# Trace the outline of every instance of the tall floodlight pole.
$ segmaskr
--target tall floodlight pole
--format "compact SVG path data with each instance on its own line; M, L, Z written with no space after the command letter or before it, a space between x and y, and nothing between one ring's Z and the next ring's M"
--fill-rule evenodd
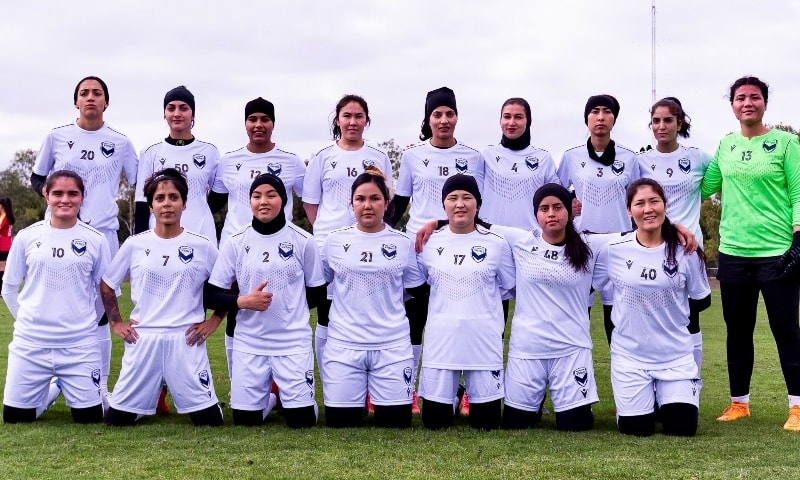
M652 25L651 44L651 82L652 104L656 103L656 11L655 0L651 0Z

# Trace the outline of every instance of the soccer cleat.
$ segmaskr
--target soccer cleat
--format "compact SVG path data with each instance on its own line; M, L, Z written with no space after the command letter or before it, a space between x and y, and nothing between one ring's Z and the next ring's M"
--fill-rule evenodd
M466 390L464 387L460 400L460 405L459 414L463 417L468 417L470 413L470 404L468 395Z
M722 415L717 418L717 421L724 422L729 422L738 420L744 418L749 418L750 416L749 403L733 401L723 412Z
M421 412L419 404L419 400L418 395L416 391L414 391L412 395L412 414L420 414Z
M366 398L366 406L368 414L374 414L374 407L371 401L371 398L369 393L367 393Z
M795 405L790 408L788 418L786 422L783 427L784 430L789 431L800 431L800 406Z
M163 384L159 397L156 409L156 415L168 415L170 412L170 407L166 400L167 388Z

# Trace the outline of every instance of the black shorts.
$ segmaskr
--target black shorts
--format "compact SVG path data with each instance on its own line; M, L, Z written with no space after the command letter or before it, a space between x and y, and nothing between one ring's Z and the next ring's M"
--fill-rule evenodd
M778 256L764 257L745 257L729 255L719 252L718 259L718 269L716 277L720 282L725 282L741 284L754 284L776 280L776 275L775 266L779 257Z
M8 253L10 252L4 251L0 251L0 261L6 261L8 257Z

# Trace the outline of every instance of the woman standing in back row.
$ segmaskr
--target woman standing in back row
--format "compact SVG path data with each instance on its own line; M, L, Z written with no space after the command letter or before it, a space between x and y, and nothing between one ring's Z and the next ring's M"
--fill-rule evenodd
M783 428L789 431L800 431L800 328L798 324L798 304L800 300L800 287L797 276L800 271L800 146L797 135L770 128L762 122L767 106L769 90L766 83L755 77L738 78L730 87L729 98L733 112L740 124L740 131L732 133L722 140L703 180L702 193L704 198L723 190L718 267L723 315L727 329L727 355L731 403L717 420L731 421L749 417L750 383L754 362L753 333L755 326L759 292L763 298L771 330L775 339L781 366L788 392L789 416Z

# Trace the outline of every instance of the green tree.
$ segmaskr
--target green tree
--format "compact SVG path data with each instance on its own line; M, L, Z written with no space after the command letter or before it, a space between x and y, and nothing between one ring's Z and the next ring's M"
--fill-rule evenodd
M18 231L43 218L46 208L46 204L42 196L33 191L30 186L30 178L36 158L36 151L29 149L16 151L8 169L0 172L0 195L11 198L16 219L14 231Z
M134 233L135 211L135 184L130 184L126 177L120 181L120 185L117 199L119 228L117 234L121 245L128 237Z

